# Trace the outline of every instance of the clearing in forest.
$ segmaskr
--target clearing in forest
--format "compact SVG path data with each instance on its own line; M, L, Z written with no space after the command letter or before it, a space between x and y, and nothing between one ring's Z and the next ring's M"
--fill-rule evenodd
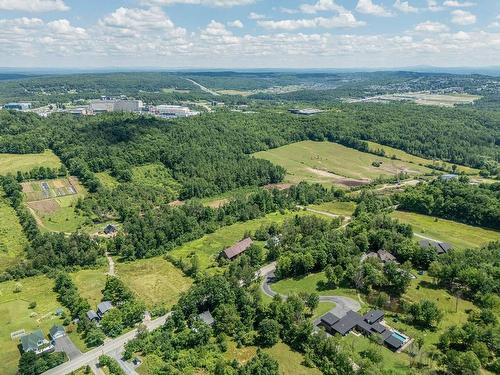
M173 178L169 170L162 164L158 163L148 164L132 168L132 182L143 186L147 186L164 189L168 193L177 197L181 187L180 183Z
M413 176L432 173L431 169L419 165L366 153L331 142L325 142L303 141L278 148L253 154L255 157L268 160L275 164L283 166L287 171L286 182L295 183L302 181L314 182L326 185L340 185L348 187L365 184L381 176L386 177L396 176L399 172L405 172Z
M9 267L17 263L23 259L23 251L28 241L25 236L15 211L4 196L4 192L0 188L0 269L0 273L4 271Z
M134 291L139 299L145 302L149 308L157 304L161 304L168 308L172 307L178 300L181 293L187 291L192 284L192 279L185 276L182 272L169 262L161 257L154 257L156 258L142 259L131 262L123 262L117 261L115 265L117 275L130 289Z
M56 168L60 168L61 162L57 156L50 150L44 152L39 154L10 154L0 153L0 175L5 175L9 173L14 174L18 171L27 172L35 168L41 167Z
M1 375L16 375L20 354L18 347L19 339L15 340L11 340L11 333L23 329L28 333L41 328L46 335L50 328L55 324L62 324L62 320L55 315L55 311L60 305L56 299L56 294L53 290L54 284L53 280L45 276L37 276L23 279L19 281L9 281L0 283L0 347L3 349L0 351ZM29 308L32 302L36 303L35 308Z
M79 198L83 198L87 193L76 177L70 177L61 179L34 181L26 182L22 184L28 207L34 216L37 223L42 231L57 232L74 232L85 223L85 218L81 215L75 212L74 206Z

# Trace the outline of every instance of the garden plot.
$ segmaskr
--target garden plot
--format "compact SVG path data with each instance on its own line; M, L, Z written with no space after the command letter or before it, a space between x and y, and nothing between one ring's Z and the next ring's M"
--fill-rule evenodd
M28 202L31 202L77 194L77 190L75 186L75 179L74 177L60 179L37 181L33 181L22 183L22 188Z

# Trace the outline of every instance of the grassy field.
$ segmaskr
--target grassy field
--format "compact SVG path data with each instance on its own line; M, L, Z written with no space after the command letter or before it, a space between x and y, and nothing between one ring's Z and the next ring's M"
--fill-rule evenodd
M28 242L25 236L16 214L14 210L4 197L4 192L0 188L0 268L0 272L13 265L24 258L23 253L24 248Z
M80 295L88 301L93 308L102 301L102 292L101 292L105 285L106 279L106 273L108 269L107 266L102 268L80 270L71 274L73 280L78 288Z
M353 202L327 202L321 204L308 206L308 208L337 215L346 216L351 216L356 208L356 204Z
M27 333L41 328L46 335L53 324L61 324L60 319L54 315L55 310L60 306L56 299L56 295L52 290L54 281L44 276L23 279L19 282L11 281L0 283L0 346L2 349L0 352L1 373L7 375L15 375L20 355L18 347L19 340L12 341L10 337L11 332L24 329ZM36 307L33 309L28 309L30 302L36 302ZM15 293L16 285L20 286L21 292Z
M340 288L332 289L322 286L326 279L324 272L318 272L320 273L315 273L299 278L293 278L281 280L271 286L273 291L281 294L288 295L292 293L298 293L303 292L312 293L314 292L320 295L334 295L350 297L357 300L358 298L356 290L352 289Z
M148 186L165 189L168 192L176 196L178 195L181 186L171 175L169 171L166 167L161 164L147 164L142 166L132 168L132 180L133 182L143 186Z
M34 194L35 186L40 186L40 182L28 183L30 185L23 185L23 190L28 198L27 206L34 216L39 226L42 231L57 232L73 232L85 224L86 220L83 216L75 212L74 207L77 200L84 197L87 193L76 177L71 177L67 180L71 181L71 186L74 192L70 195L59 196L55 198L44 199L33 201L29 201L30 194ZM56 181L61 181L60 185L69 186L63 179L58 180L49 180L50 191L49 196L53 196L53 186L59 186L58 184L54 185Z
M58 168L62 165L59 159L52 151L48 150L39 154L0 154L0 175L5 175L9 173L15 174L18 171L27 172L34 168L42 166L52 168Z
M287 169L286 182L297 183L301 181L318 182L326 185L337 184L348 186L356 186L367 182L380 176L393 176L402 170L412 175L428 174L433 172L428 168L402 161L395 160L366 153L331 142L321 142L305 141L292 144L275 149L257 153L253 156L268 160ZM376 161L382 161L381 167L376 167L371 164Z
M406 152L398 149L387 146L372 142L367 142L369 146L370 150L384 150L387 157L391 158L394 156L398 159L404 161L424 166L429 165L445 166L447 168L451 169L453 164L437 160L433 160L427 159L406 153ZM457 171L462 172L473 175L479 174L479 170L470 167L457 165Z
M500 232L493 230L481 228L443 219L437 219L433 217L419 214L400 211L397 211L390 214L401 221L412 225L414 232L425 236L431 238L452 244L454 247L461 248L478 247L491 241L496 241L500 240Z
M108 173L106 172L101 172L95 174L103 186L109 189L113 189L117 187L119 183L115 178Z
M160 257L152 258L123 263L116 262L116 273L137 295L141 299L150 307L156 304L163 304L167 307L170 307L176 303L181 293L185 291L193 284L191 279L183 275L183 273L169 262Z
M306 215L311 213L300 211L298 212L290 212L283 215L276 213L270 214L265 217L242 223L238 223L222 228L211 234L209 234L200 239L190 242L171 251L169 254L178 259L184 259L188 258L193 254L197 254L202 269L216 269L217 265L216 260L220 252L226 248L241 240L247 231L253 232L264 224L276 223L281 224L287 219L293 218L296 215Z

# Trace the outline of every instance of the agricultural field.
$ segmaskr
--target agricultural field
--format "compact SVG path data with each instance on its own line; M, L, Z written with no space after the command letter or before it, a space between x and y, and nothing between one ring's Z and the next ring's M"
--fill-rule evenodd
M148 164L132 168L132 182L142 186L149 186L164 189L168 193L177 196L181 186L171 175L168 169L161 164Z
M66 179L47 180L30 182L26 182L22 184L24 193L25 193L28 207L34 216L41 230L51 232L74 232L86 223L86 219L81 215L75 212L74 207L77 200L84 197L87 193L76 177L70 177Z
M23 251L28 242L15 212L3 195L3 190L0 189L0 268L0 272L17 263L24 258Z
M0 175L5 175L9 173L14 174L18 171L26 172L39 167L58 168L62 165L58 157L50 150L46 150L45 152L38 154L6 154L0 153Z
M455 247L460 248L478 247L492 241L500 241L500 232L490 229L486 229L439 218L415 213L399 211L394 211L391 216L412 226L414 233L437 240L450 243Z
M390 158L400 159L399 160L423 166L431 165L442 166L446 168L451 170L453 164L437 160L433 160L427 159L406 153L407 152L388 146L387 146L372 142L367 142L371 151L384 150L386 156ZM457 165L457 172L463 172L470 175L475 175L479 174L479 170L469 167L465 166Z
M23 329L28 333L41 328L46 335L53 324L61 324L60 318L54 315L55 310L61 306L56 299L56 293L52 291L54 281L44 276L38 276L24 279L18 282L14 281L9 281L0 283L0 346L2 349L0 352L0 363L2 363L2 374L9 375L16 374L20 353L17 346L20 340L11 340L11 333ZM31 302L36 302L36 306L32 309L28 308Z
M143 259L132 262L121 262L117 261L115 264L117 276L129 287L135 292L139 299L145 302L148 307L158 304L162 304L169 308L173 306L177 301L181 293L188 290L192 283L191 279L185 276L182 272L169 262L161 257Z
M323 142L303 141L271 150L255 153L254 157L265 159L283 167L287 170L286 182L295 183L302 181L320 183L327 186L336 185L348 187L358 186L369 183L370 181L379 177L391 177L402 171L414 176L433 173L431 169L407 162L401 161L366 153L331 142ZM382 162L379 168L371 164L375 162Z
M292 218L296 215L307 215L311 213L304 211L297 212L289 212L283 215L279 213L273 213L261 218L241 223L237 223L220 229L213 233L206 235L200 239L195 240L176 248L169 253L172 257L178 260L184 260L189 259L192 255L196 254L199 260L200 268L211 270L215 272L218 268L216 260L220 252L226 248L241 240L246 232L253 232L258 229L261 225L273 223L281 224L286 220Z

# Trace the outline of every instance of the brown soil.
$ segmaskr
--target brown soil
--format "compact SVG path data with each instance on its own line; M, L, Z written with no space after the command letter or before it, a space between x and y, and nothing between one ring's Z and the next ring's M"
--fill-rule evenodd
M182 206L186 203L184 201L176 200L171 202L170 201L169 206L173 207L177 207Z
M45 213L49 214L57 211L60 207L58 203L53 199L47 199L39 201L31 202L30 203L29 201L28 206L37 212L41 213Z
M276 189L282 191L280 190L285 190L290 188L292 185L293 184L285 183L282 183L278 184L273 184L265 185L264 188L267 189L271 190Z

